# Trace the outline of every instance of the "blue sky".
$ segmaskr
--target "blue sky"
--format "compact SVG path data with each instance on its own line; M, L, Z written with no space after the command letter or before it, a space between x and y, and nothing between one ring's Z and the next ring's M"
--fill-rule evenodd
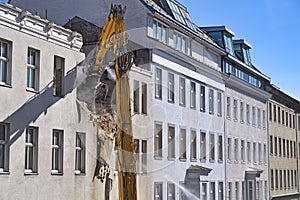
M254 0L250 1L242 0L230 0L226 1L214 0L177 0L187 7L193 21L199 26L224 25L233 31L236 39L240 38L245 40L252 45L251 54L252 63L262 71L266 75L270 77L273 83L283 91L296 99L300 100L300 10L300 0Z

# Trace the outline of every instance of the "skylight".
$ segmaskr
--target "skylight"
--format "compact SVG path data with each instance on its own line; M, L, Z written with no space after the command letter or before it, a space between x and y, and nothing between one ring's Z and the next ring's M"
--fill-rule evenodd
M167 0L169 6L176 20L190 28L195 31L197 31L197 28L191 20L191 19L186 9L178 3L174 1L170 0Z

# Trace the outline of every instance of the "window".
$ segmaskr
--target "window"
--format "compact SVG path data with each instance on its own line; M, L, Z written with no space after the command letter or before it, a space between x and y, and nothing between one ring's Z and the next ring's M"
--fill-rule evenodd
M186 98L185 89L185 80L184 78L180 78L179 93L179 104L183 106L185 106L185 96Z
M291 171L287 170L287 184L288 190L290 187L290 172Z
M255 127L256 123L256 109L253 105L252 108L252 125L254 125Z
M273 155L273 136L270 136L269 146L270 150L270 154Z
M85 173L86 169L85 171L86 163L85 165L86 155L86 137L85 133L76 133L76 148L75 146L76 151L75 164L75 174L81 174Z
M218 108L217 113L218 116L222 116L222 95L219 91L217 94L217 103L218 105L217 110Z
M289 152L290 154L289 149L289 140L286 140L287 146L286 144L287 150L287 157L289 157Z
M215 182L210 182L210 200L215 200Z
M278 151L280 157L282 154L281 142L281 138L278 138Z
M173 125L169 125L168 128L168 159L174 159L175 157L175 127Z
M239 182L235 182L235 192L236 200L240 200L239 195Z
M221 162L223 161L223 139L221 135L219 135L218 140L218 161Z
M262 145L260 142L258 145L258 150L259 162L261 165L262 161L262 155L263 157L262 150Z
M293 155L293 143L294 142L290 141L290 156L292 159Z
M287 173L286 175L286 170L284 170L283 181L284 179L284 189L286 189L287 185L286 179L287 175L286 177Z
M261 111L258 107L257 112L257 123L258 127L261 127Z
M271 122L272 118L272 105L273 104L269 103L269 119Z
M286 155L286 143L285 139L281 140L283 141L283 145L282 143L283 149L283 157L287 156Z
M240 199L245 199L245 183L246 182L242 181L242 198Z
M228 199L232 200L233 198L233 193L232 182L228 182Z
M145 173L147 172L147 140L142 140L141 143L142 141L141 155L142 153L141 157L142 155L142 172Z
M207 183L202 183L202 198L200 199L207 200Z
M195 82L191 82L190 85L190 106L192 109L196 109L196 86Z
M289 114L289 124L290 126L288 127L292 128L292 116L293 115Z
M63 173L63 131L59 130L53 130L52 139L52 174Z
M167 186L167 200L175 200L176 196L175 195L175 184L173 183L168 183Z
M264 109L262 115L263 113L263 119L262 124L263 122L263 128L266 128L266 113Z
M300 116L298 116L298 131L300 131Z
M211 89L209 89L209 114L214 114L214 91Z
M249 142L247 142L247 161L250 162L251 162L251 143Z
M275 173L275 189L278 189L278 183L279 185L278 180L278 171L276 168Z
M236 99L234 99L233 102L234 117L234 120L237 120L238 118L238 106L237 108L238 104L237 106L238 103Z
M215 142L214 139L215 141L214 137L215 138L213 133L210 133L210 162L214 162L215 160Z
M288 112L286 112L286 127L288 127Z
M242 102L240 102L240 122L243 123L244 121L244 103Z
M2 123L0 123L0 173L7 172L9 171L9 139L8 132L9 134L8 128L8 124Z
M271 179L270 177L271 183L271 190L274 190L274 178L273 169L271 169L271 174L270 175Z
M174 103L174 74L170 73L168 73L168 102L170 102Z
M155 139L154 144L154 157L162 157L162 124L156 123L155 126L155 132L154 135L155 133L154 141Z
M234 151L235 161L238 161L238 147L239 149L238 144L238 139L234 139Z
M273 117L275 123L276 121L276 105L273 105Z
M147 140L143 140L135 139L135 143L136 147L135 149L136 167L137 173L146 173L147 171Z
M180 131L180 158L181 160L185 160L186 158L186 129L181 128Z
M200 86L200 110L201 112L205 112L205 86Z
M231 138L228 138L227 141L227 157L228 161L232 161L232 149Z
M278 153L277 149L278 151L277 138L278 137L274 137L274 149L275 147L274 152L275 156L277 156L277 151Z
M59 97L63 97L64 89L64 73L65 63L65 59L57 56L54 56L54 81L53 79L54 84L53 89L54 87L53 96Z
M253 162L256 163L257 163L257 155L256 144L254 141L253 146Z
M227 118L231 118L231 98L229 97L227 97Z
M167 30L166 26L163 25L155 20L153 20L153 38L154 38L160 41L160 42L167 43Z
M190 135L191 139L190 137L191 142L190 145L191 143L190 152L190 157L192 161L195 161L197 158L197 149L196 140L197 142L196 138L197 140L196 136L196 132L195 130L191 130L191 137Z
M11 44L8 42L1 40L0 41L0 84L9 85L11 84L11 65L10 61L11 53L10 54L11 48Z
M133 110L135 113L139 113L139 100L140 102L139 98L140 94L139 93L140 88L139 87L139 81L134 80L134 86L133 101L134 99L133 104Z
M156 67L155 76L155 98L160 99L162 99L162 70L157 68Z
M282 125L286 124L285 123L285 114L284 116L285 111L284 110L280 111L283 113L281 113L282 119Z
M28 49L27 64L27 88L32 90L37 91L39 86L39 51L30 48Z
M293 117L293 129L295 129L295 115L293 115L292 119Z
M293 153L295 159L296 157L296 142L294 140L293 145Z
M281 111L279 106L277 107L278 111L278 122L280 125L281 121L280 123L281 118L280 115L281 115Z
M155 182L154 185L154 200L163 200L163 183L157 182Z
M176 50L180 51L184 53L187 53L187 39L182 35L176 32L174 32L173 37L173 48L178 49Z
M246 116L247 124L250 124L250 106L248 103L246 106Z
M218 200L223 200L224 194L223 186L223 182L219 182L218 185Z
M142 83L142 114L147 114L147 85L146 83Z
M243 140L241 140L241 161L244 162L245 162L245 141Z
M27 129L26 127L25 142L25 173L37 173L38 167L38 129L34 127L28 127Z
M206 134L205 132L201 132L200 145L200 161L205 162L206 160Z

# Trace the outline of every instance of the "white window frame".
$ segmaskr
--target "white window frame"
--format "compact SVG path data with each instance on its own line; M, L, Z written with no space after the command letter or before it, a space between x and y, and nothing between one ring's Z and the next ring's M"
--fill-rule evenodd
M228 95L226 99L227 109L227 114L226 115L229 120L231 117L231 99Z
M191 131L190 138L190 157L191 161L196 161L197 157L197 134L196 130L192 129L189 131Z
M168 139L167 137L168 145L168 160L174 160L175 158L175 126L172 124L168 124Z
M174 103L174 95L175 83L174 74L169 72L168 75L168 102L173 103Z
M54 58L54 77L53 84L54 82L53 89L53 96L58 97L63 97L64 95L64 82L65 64L65 59L61 57L55 55Z
M154 133L154 157L157 158L162 158L162 153L163 143L162 139L163 133L163 124L160 122L155 122Z
M205 112L205 86L204 85L200 85L200 110L201 112Z
M52 135L52 167L51 174L62 174L63 172L63 152L64 146L63 148L64 140L64 132L61 130L53 130Z
M11 84L11 56L11 43L7 41L0 39L0 85L6 85L10 86ZM3 52L3 48L6 48L6 52ZM2 63L5 63L3 67L2 64Z
M75 174L85 174L86 170L86 134L81 132L76 132L75 151Z
M192 109L196 109L196 83L192 81L190 83L190 108Z
M240 104L240 122L243 123L244 123L244 102L241 101Z
M187 136L186 129L184 128L180 128L180 136L179 140L180 138L179 146L180 144L179 149L180 155L179 159L183 161L185 161L187 158L187 151L186 144L187 138L186 140Z
M179 83L179 105L184 106L185 106L186 102L186 82L185 78L181 77L180 76Z
M28 48L27 57L27 82L26 84L27 90L36 91L40 90L39 89L39 79L40 57L40 53L39 51L32 48Z
M163 183L161 182L154 182L154 200L162 200L163 198Z
M161 42L165 44L169 43L168 42L168 30L167 26L166 26L160 22L156 21L158 20L153 19L153 23L152 27L153 33L153 38L156 39Z
M162 99L162 69L159 68L155 68L155 98L158 99Z
M25 139L25 174L29 173L37 173L38 171L38 128L36 127L28 127L26 128Z
M9 171L9 150L10 152L9 145L9 125L5 123L0 123L0 128L1 126L0 133L0 146L2 146L2 148L0 148L0 155L1 153L0 162L0 173L8 173Z
M209 89L209 114L213 115L214 113L214 90L213 89Z
M183 36L182 34L177 32L178 31L174 31L173 34L173 48L175 48L177 50L186 54L188 53L188 41L187 37Z
M233 117L236 122L238 119L238 101L239 100L235 99L233 101L233 108L234 114L233 112L234 117Z
M222 93L221 92L217 92L217 106L218 104L217 109L217 116L221 117L222 115Z

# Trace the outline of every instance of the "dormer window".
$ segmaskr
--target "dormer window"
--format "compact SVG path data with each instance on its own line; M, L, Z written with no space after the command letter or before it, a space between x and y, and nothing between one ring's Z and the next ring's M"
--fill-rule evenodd
M219 45L226 50L226 52L232 55L234 55L232 38L234 35L234 33L230 30L224 26L217 26L215 27L201 27L201 29L205 30L215 41Z
M239 60L243 61L246 65L251 66L251 64L250 51L251 47L246 41L242 40L234 40L233 43L234 47L234 51L235 55Z

